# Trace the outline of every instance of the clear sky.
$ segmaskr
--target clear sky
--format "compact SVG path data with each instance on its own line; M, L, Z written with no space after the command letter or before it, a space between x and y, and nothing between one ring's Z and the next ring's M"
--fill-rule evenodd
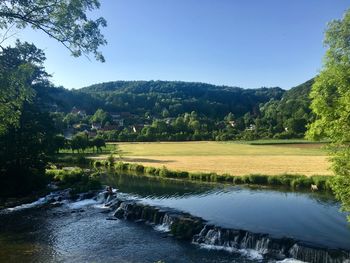
M52 82L67 88L78 88L96 83L115 80L173 80L194 81L251 88L278 86L287 89L302 83L316 75L321 68L322 60L325 50L322 43L324 31L328 21L341 18L346 9L350 7L350 0L101 0L101 8L95 14L106 18L108 25L103 31L109 45L102 48L107 63L102 63L82 57L77 59L70 56L69 51L42 33L30 30L20 31L17 36L22 39L33 42L39 47L45 50L47 58L46 67L48 72L53 74Z

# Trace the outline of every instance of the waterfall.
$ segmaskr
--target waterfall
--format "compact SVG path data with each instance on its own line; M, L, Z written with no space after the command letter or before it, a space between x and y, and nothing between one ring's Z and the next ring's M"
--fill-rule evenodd
M326 249L322 250L316 248L308 247L303 246L298 244L295 244L290 248L289 253L291 257L300 259L301 260L312 263L350 263L350 254L349 252L333 250Z
M170 232L171 230L171 225L173 224L174 220L169 214L165 214L161 219L159 224L154 227L157 230L163 232Z
M272 238L268 234L254 233L245 230L229 229L207 224L205 220L179 211L147 205L137 201L119 201L116 206L116 210L114 216L120 219L125 219L152 224L156 230L169 232L176 238L190 241L194 244L208 248L219 249L242 254L248 257L259 259L287 260L290 258L312 263L350 263L350 252L338 249L330 249L314 246L289 238Z

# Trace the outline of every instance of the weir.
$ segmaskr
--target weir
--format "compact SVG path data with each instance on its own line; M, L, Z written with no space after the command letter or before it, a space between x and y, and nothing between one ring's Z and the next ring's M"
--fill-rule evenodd
M167 232L171 235L178 239L189 241L194 244L205 247L230 251L240 253L250 250L258 252L261 259L267 259L282 260L288 258L292 258L303 261L313 263L350 263L350 252L340 249L332 249L318 246L289 238L276 238L272 237L267 234L253 233L245 230L229 229L209 224L203 219L184 212L177 211L173 209L153 206L142 203L138 201L122 200L115 198L115 200L110 202L110 207L115 209L114 216L120 219L124 219L153 225L155 229Z

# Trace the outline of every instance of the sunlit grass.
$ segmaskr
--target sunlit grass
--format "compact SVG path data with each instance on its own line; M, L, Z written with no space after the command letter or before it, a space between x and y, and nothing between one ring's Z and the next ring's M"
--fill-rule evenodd
M194 172L204 172L227 173L233 175L243 175L259 173L261 174L272 175L287 173L309 175L333 175L329 168L330 165L327 158L325 150L322 149L322 145L312 144L297 144L253 145L229 142L163 142L161 143L153 142L151 143L118 143L118 149L121 149L124 162L140 163L146 166L151 166L160 167L165 166L170 169ZM102 154L94 157L107 160L108 154Z

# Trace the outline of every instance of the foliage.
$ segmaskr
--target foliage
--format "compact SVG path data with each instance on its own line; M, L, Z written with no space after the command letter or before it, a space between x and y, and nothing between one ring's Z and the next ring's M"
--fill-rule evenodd
M45 82L47 75L43 70L42 65L45 59L43 52L35 47L34 45L17 41L15 47L11 47L3 48L0 54L0 130L0 134L5 132L11 126L18 127L18 124L24 103L30 103L35 95L35 91L32 86L35 83L42 84Z
M99 46L106 44L106 41L100 31L100 28L106 26L106 21L101 17L94 20L88 18L87 13L101 6L98 0L8 0L2 0L0 3L0 29L7 29L14 25L18 28L24 28L29 26L35 29L42 31L62 44L71 51L73 56L77 56L86 55L90 53L94 53L96 60L104 61L104 58L98 50Z
M47 75L42 68L42 64L45 58L41 50L30 44L17 42L15 47L4 48L0 54L0 81L1 87L0 91L1 109L5 115L1 114L0 155L0 194L5 196L26 194L45 185L44 170L47 157L55 152L57 148L55 137L56 133L53 121L48 113L43 111L41 102L34 94L43 87L48 88L50 85L46 79Z
M94 174L89 171L85 171L80 168L76 168L72 168L58 169L50 169L46 170L46 176L52 180L58 182L59 186L63 188L67 188L68 187L72 188L73 193L86 192L90 190L97 190L101 188L101 184L98 178L99 174Z
M45 97L52 87L48 80L49 75L45 72L43 65L45 58L44 53L33 45L17 41L15 47L5 47L0 43L0 165L0 196L24 195L45 185L47 181L44 176L46 163L49 155L51 155L65 144L64 138L57 135L58 122L63 123L63 119L57 113L54 124L48 110L48 104ZM99 29L107 24L103 18L92 20L87 17L87 13L99 7L99 0L50 0L46 1L40 0L2 0L0 4L0 29L4 31L3 40L6 40L8 32L13 25L20 29L29 26L35 29L39 29L60 42L70 50L74 56L86 55L90 53L94 54L97 60L104 61L102 54L97 50L99 46L106 43Z
M70 141L70 146L73 152L76 150L77 150L79 154L80 150L83 152L85 151L85 149L89 147L89 141L88 136L86 133L82 132L73 136L71 140Z
M301 175L295 175L285 174L270 176L272 175L255 174L240 176L235 176L228 174L205 173L199 172L194 173L192 172L170 170L164 166L160 168L150 167L145 167L140 164L119 162L113 167L116 169L122 171L130 171L142 173L152 176L157 176L165 178L186 179L198 181L240 184L262 185L279 186L289 187L293 189L310 189L311 184L317 185L319 190L330 190L332 176L313 176L309 177Z
M105 141L102 137L98 136L96 137L95 137L90 140L90 144L89 145L94 148L95 147L96 147L96 151L98 152L102 152L102 147L106 147L106 145Z
M91 117L90 122L93 123L98 123L104 126L106 123L111 121L111 116L106 112L101 109L97 109L93 116Z
M90 162L90 160L85 157L85 156L81 154L75 155L68 155L64 154L66 155L55 155L53 159L54 162L60 164L66 164L64 163L71 164L77 164L82 165L91 163Z
M327 138L334 144L329 148L332 156L333 169L338 177L334 181L333 188L337 196L343 203L346 210L350 211L350 207L349 203L350 197L349 191L350 179L350 116L350 40L350 11L349 9L341 20L335 20L329 23L325 36L325 44L328 48L325 56L324 65L312 88L311 96L312 100L311 107L316 116L315 120L310 126L308 132L309 138L318 139Z
M76 134L65 144L65 147L60 147L60 149L66 148L70 148L74 154L75 149L79 154L81 150L84 153L86 149L92 148L93 152L94 152L96 147L96 152L102 152L102 147L106 147L105 141L102 137L98 136L93 138L89 138L88 134L84 132L80 132Z
M110 166L114 166L115 160L115 158L112 152L107 159L108 162Z
M36 105L25 103L23 106L23 111L20 117L18 127L10 127L4 135L0 136L0 165L1 169L0 174L0 195L4 196L19 195L24 195L29 193L33 190L43 187L47 182L44 176L45 165L47 161L47 156L52 154L56 151L55 147L52 143L55 135L55 131L47 113L41 112Z
M87 125L91 123L99 123L103 128L107 122L117 127L110 131L99 131L99 134L109 141L170 141L215 140L219 141L236 140L252 140L264 138L303 138L307 124L313 120L314 116L309 107L310 103L309 93L314 79L287 91L277 88L243 89L235 87L217 86L201 83L162 81L120 81L97 84L78 90L70 91L62 89L51 89L45 96L45 100L59 105L59 110L66 114L66 123L70 125L74 124ZM74 107L85 110L89 116L85 118L69 112ZM115 113L113 119L109 113ZM124 124L120 124L118 120L122 120Z

